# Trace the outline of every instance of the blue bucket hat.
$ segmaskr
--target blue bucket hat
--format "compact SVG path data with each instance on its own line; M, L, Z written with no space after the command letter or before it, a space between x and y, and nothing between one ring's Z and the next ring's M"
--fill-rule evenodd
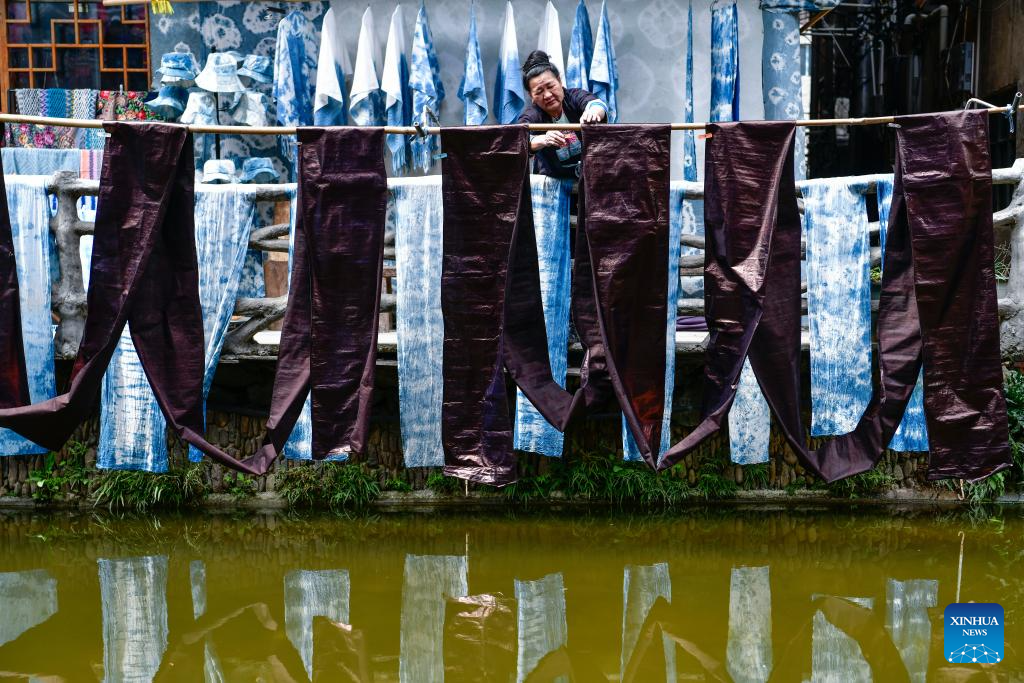
M226 53L213 53L208 56L206 64L202 72L196 78L196 85L205 90L212 92L239 92L245 90L237 75L237 64L234 57Z
M235 177L235 166L233 161L224 159L210 159L205 162L203 168L203 183L232 183L237 181Z
M243 62L241 67L238 71L238 76L250 78L254 81L265 84L273 82L273 65L269 57L261 55L248 55Z
M239 179L241 183L263 182L276 182L279 178L279 174L273 165L271 159L255 157L243 160L242 171Z
M166 85L161 88L156 96L145 102L146 106L165 120L173 120L179 117L185 109L185 101L187 97L187 92L185 88L174 85Z
M162 55L160 68L155 71L161 74L161 84L178 83L182 81L194 81L197 75L198 66L192 53L172 52Z

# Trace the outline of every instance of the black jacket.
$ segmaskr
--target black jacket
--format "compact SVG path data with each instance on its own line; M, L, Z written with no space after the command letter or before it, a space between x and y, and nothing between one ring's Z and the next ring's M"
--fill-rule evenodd
M565 89L565 96L563 102L563 112L571 123L579 123L582 114L587 103L599 99L587 90L576 88ZM535 154L534 173L558 177L576 177L571 172L567 172L559 163L554 149L549 147L540 150ZM552 117L535 104L529 103L518 118L518 123L553 123Z

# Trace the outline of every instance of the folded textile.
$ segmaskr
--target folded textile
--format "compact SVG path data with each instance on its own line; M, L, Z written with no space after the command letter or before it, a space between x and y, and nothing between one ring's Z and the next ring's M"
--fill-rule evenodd
M352 67L346 45L342 37L341 29L333 8L329 8L323 18L321 37L313 104L313 123L318 126L346 125L348 121L348 108L346 92L346 77L352 74Z
M464 74L458 90L458 96L464 106L463 125L481 125L486 121L488 113L487 99L484 81L483 69L477 32L475 2L471 7L469 36L465 56Z
M421 1L416 23L412 48L410 72L410 87L412 91L412 119L425 126L434 125L440 120L441 108L446 93L441 78L440 66L434 46L425 4ZM427 172L434 163L434 156L438 150L438 135L414 136L410 142L413 167Z
M384 105L386 124L390 126L402 127L411 125L413 117L413 98L410 86L410 72L406 52L404 33L404 15L401 5L397 5L392 15L385 55L381 86L381 90L384 96ZM409 165L410 136L402 134L388 134L385 139L391 154L392 169L394 174L401 175Z
M589 89L590 85L589 74L593 52L593 36L590 24L590 17L584 0L579 0L576 8L574 22L571 34L564 74L566 87L571 88Z

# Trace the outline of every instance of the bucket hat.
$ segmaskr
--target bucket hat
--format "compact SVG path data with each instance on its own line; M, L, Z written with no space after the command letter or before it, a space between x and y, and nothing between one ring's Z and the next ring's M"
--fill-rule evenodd
M236 95L237 99L231 111L232 118L239 124L258 127L271 126L272 110L269 98L263 93L251 91L246 91Z
M276 182L279 178L279 173L274 167L271 159L261 157L247 158L243 162L241 174L239 179L242 183L265 182Z
M195 80L198 70L198 66L192 53L178 52L162 54L160 67L155 71L161 75L160 83L164 85L170 84L185 85Z
M208 56L206 64L203 70L195 79L196 85L210 92L239 92L245 89L243 85L238 78L236 60L228 53L213 53Z
M203 183L230 183L237 182L235 175L235 166L233 161L224 159L210 159L205 162L203 168Z
M241 67L238 71L238 77L248 78L259 83L267 84L273 82L273 64L268 56L258 55L247 55L244 60Z
M214 96L207 92L197 91L189 93L184 113L181 115L180 122L187 124L210 125L217 123L217 111L216 102Z
M187 95L185 88L175 85L166 85L161 88L156 96L144 103L151 110L166 120L173 120L178 118L184 112Z

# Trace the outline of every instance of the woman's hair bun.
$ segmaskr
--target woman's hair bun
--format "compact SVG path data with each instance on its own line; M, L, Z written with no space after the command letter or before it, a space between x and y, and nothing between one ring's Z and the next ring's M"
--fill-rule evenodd
M528 55L521 68L522 72L526 74L538 67L549 67L554 68L547 53L541 50L534 50Z

